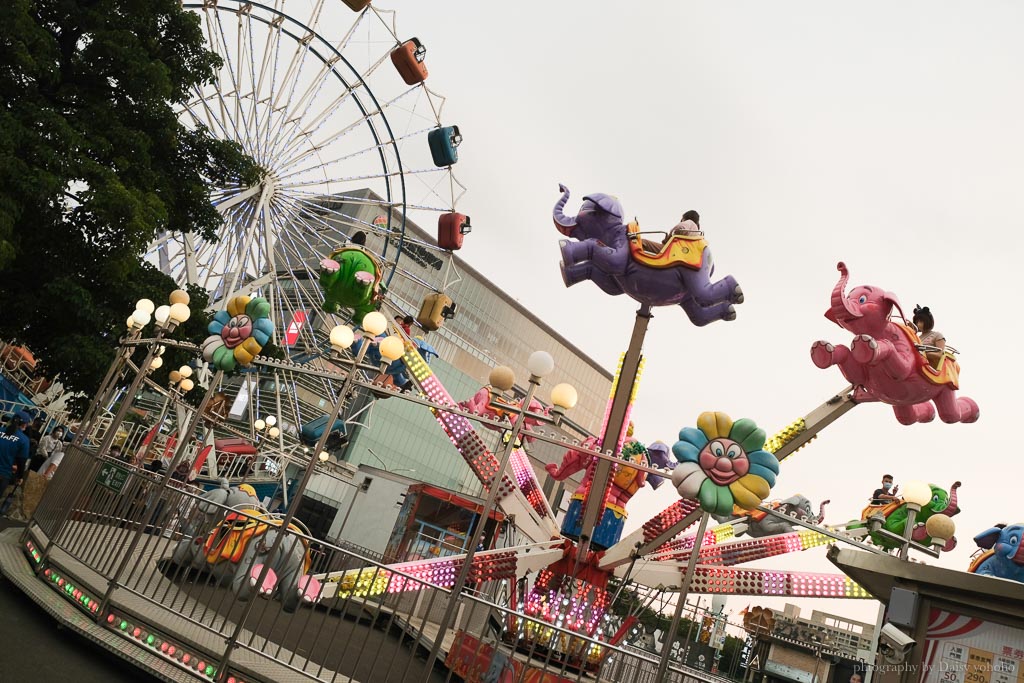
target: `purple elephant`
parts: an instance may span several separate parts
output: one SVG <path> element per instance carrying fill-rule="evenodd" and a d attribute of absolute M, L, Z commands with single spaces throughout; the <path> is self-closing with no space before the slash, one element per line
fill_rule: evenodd
<path fill-rule="evenodd" d="M 849 347 L 818 340 L 812 345 L 811 356 L 815 366 L 824 369 L 837 364 L 843 375 L 855 388 L 854 400 L 858 402 L 879 401 L 891 405 L 899 422 L 906 425 L 933 420 L 937 409 L 940 419 L 948 423 L 977 421 L 980 407 L 968 397 L 957 397 L 959 366 L 953 358 L 946 358 L 939 372 L 932 368 L 916 345 L 918 341 L 915 331 L 891 318 L 894 308 L 903 316 L 895 294 L 873 286 L 858 286 L 845 293 L 848 274 L 845 264 L 841 262 L 836 266 L 842 275 L 832 291 L 831 306 L 825 314 L 827 318 L 856 335 Z"/>
<path fill-rule="evenodd" d="M 626 294 L 640 303 L 649 306 L 681 305 L 693 324 L 700 326 L 719 320 L 733 320 L 737 316 L 733 304 L 743 303 L 743 293 L 735 279 L 728 275 L 716 282 L 709 281 L 714 269 L 710 250 L 705 248 L 699 265 L 666 265 L 655 267 L 638 263 L 632 255 L 621 203 L 614 197 L 601 193 L 586 196 L 576 217 L 565 216 L 563 211 L 569 197 L 569 190 L 560 184 L 561 197 L 552 210 L 556 229 L 579 242 L 560 241 L 562 278 L 567 287 L 588 279 L 609 295 Z"/>

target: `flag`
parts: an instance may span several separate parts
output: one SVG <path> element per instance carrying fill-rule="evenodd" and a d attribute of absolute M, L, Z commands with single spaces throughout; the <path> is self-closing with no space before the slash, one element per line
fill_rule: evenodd
<path fill-rule="evenodd" d="M 198 454 L 189 473 L 187 478 L 190 482 L 195 480 L 209 456 L 214 453 L 215 438 L 213 429 L 208 429 L 206 434 L 205 443 Z"/>

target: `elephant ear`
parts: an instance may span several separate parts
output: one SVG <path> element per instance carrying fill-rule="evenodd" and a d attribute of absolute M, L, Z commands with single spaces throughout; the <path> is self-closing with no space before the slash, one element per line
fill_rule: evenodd
<path fill-rule="evenodd" d="M 999 538 L 1006 525 L 1004 524 L 997 524 L 997 525 L 975 536 L 973 540 L 980 548 L 987 549 L 991 549 Z"/>
<path fill-rule="evenodd" d="M 897 296 L 891 292 L 885 291 L 882 296 L 883 301 L 898 310 L 901 317 L 907 319 L 903 311 Z"/>
<path fill-rule="evenodd" d="M 583 201 L 590 201 L 602 210 L 620 219 L 623 219 L 624 212 L 621 204 L 617 198 L 603 193 L 597 193 L 599 194 L 584 196 Z"/>

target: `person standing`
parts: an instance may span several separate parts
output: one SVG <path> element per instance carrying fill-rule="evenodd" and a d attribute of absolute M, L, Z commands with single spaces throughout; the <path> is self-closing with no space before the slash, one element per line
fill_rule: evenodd
<path fill-rule="evenodd" d="M 47 456 L 43 463 L 35 470 L 46 479 L 50 480 L 63 459 L 64 456 L 63 427 L 57 427 L 53 431 L 57 433 L 60 438 L 54 439 L 54 444 L 48 450 Z M 44 440 L 51 437 L 47 436 Z"/>
<path fill-rule="evenodd" d="M 10 495 L 6 495 L 7 489 L 12 483 L 16 486 L 21 482 L 27 471 L 27 466 L 30 455 L 30 441 L 25 430 L 31 422 L 31 418 L 28 413 L 23 410 L 18 410 L 14 415 L 0 436 L 0 496 L 5 496 L 4 500 L 0 507 L 0 515 L 5 515 L 13 500 L 13 488 Z"/>
<path fill-rule="evenodd" d="M 37 447 L 35 455 L 31 458 L 30 469 L 34 471 L 44 472 L 41 468 L 43 462 L 51 456 L 51 454 L 57 450 L 64 451 L 65 426 L 56 426 L 46 435 L 41 438 Z"/>

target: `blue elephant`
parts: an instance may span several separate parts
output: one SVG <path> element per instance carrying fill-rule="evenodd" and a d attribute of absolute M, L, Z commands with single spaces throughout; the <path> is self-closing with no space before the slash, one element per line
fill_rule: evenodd
<path fill-rule="evenodd" d="M 556 229 L 579 242 L 560 241 L 562 278 L 567 287 L 588 279 L 609 295 L 626 294 L 642 304 L 650 306 L 681 305 L 693 324 L 700 326 L 719 320 L 733 320 L 736 316 L 734 305 L 743 302 L 743 291 L 730 274 L 715 283 L 710 280 L 714 270 L 712 257 L 697 223 L 699 216 L 693 211 L 673 230 L 661 245 L 642 240 L 636 224 L 626 225 L 622 205 L 615 197 L 601 193 L 585 196 L 579 213 L 574 217 L 566 216 L 563 212 L 570 191 L 560 184 L 562 195 L 552 210 Z"/>
<path fill-rule="evenodd" d="M 974 540 L 977 545 L 986 550 L 975 558 L 968 571 L 978 574 L 1024 582 L 1024 549 L 1021 544 L 1021 540 L 1024 535 L 1024 522 L 1010 525 L 999 524 L 975 536 Z"/>

